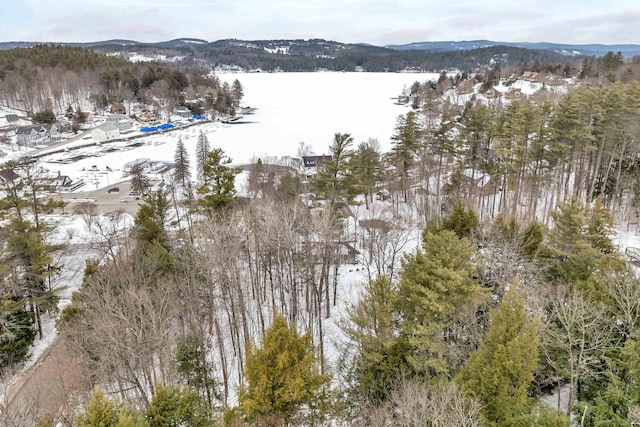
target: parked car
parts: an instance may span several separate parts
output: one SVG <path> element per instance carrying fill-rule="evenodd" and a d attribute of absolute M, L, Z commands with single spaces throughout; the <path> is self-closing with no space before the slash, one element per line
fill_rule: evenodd
<path fill-rule="evenodd" d="M 120 187 L 114 187 L 110 188 L 107 192 L 108 193 L 115 193 L 120 191 L 119 188 Z"/>

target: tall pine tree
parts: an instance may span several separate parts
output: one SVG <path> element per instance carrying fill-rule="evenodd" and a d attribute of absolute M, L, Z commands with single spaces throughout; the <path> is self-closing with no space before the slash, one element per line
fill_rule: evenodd
<path fill-rule="evenodd" d="M 366 208 L 369 209 L 369 202 L 373 202 L 373 191 L 377 183 L 382 178 L 383 169 L 377 140 L 371 140 L 360 143 L 357 149 L 353 154 L 351 161 L 352 172 L 355 180 L 358 184 L 358 189 L 364 197 Z"/>
<path fill-rule="evenodd" d="M 207 137 L 201 130 L 196 143 L 196 149 L 195 153 L 196 161 L 196 168 L 197 178 L 198 182 L 202 182 L 204 178 L 203 176 L 204 170 L 204 165 L 207 161 L 207 157 L 210 150 L 210 145 Z"/>
<path fill-rule="evenodd" d="M 310 185 L 315 193 L 324 197 L 328 202 L 330 209 L 335 209 L 341 203 L 352 203 L 357 191 L 353 176 L 350 169 L 350 163 L 352 156 L 352 151 L 350 147 L 353 142 L 351 135 L 347 133 L 336 133 L 331 148 L 331 159 L 325 162 L 324 166 L 319 170 L 318 174 L 310 179 Z"/>
<path fill-rule="evenodd" d="M 188 189 L 191 176 L 190 167 L 190 163 L 186 149 L 182 140 L 182 138 L 179 138 L 174 156 L 175 167 L 174 168 L 174 180 L 184 189 Z"/>
<path fill-rule="evenodd" d="M 239 172 L 237 168 L 230 167 L 231 159 L 224 155 L 222 149 L 217 148 L 207 153 L 206 160 L 203 165 L 202 178 L 202 185 L 197 188 L 197 192 L 200 197 L 197 203 L 208 215 L 212 215 L 220 211 L 229 205 L 235 196 L 236 192 L 235 187 L 235 176 Z"/>
<path fill-rule="evenodd" d="M 475 249 L 467 239 L 459 239 L 453 231 L 445 230 L 436 233 L 426 232 L 423 238 L 423 246 L 413 254 L 405 255 L 399 287 L 398 307 L 400 319 L 400 335 L 410 349 L 407 358 L 413 372 L 428 377 L 434 377 L 449 373 L 466 356 L 464 348 L 469 347 L 467 325 L 461 320 L 469 313 L 476 313 L 478 306 L 486 300 L 486 293 L 474 277 L 474 260 Z"/>
<path fill-rule="evenodd" d="M 391 139 L 394 144 L 391 151 L 391 158 L 397 168 L 402 191 L 404 195 L 405 203 L 407 200 L 407 189 L 409 173 L 414 164 L 414 158 L 423 143 L 424 131 L 420 123 L 416 112 L 410 111 L 404 116 L 398 116 L 396 125 L 395 132 Z"/>

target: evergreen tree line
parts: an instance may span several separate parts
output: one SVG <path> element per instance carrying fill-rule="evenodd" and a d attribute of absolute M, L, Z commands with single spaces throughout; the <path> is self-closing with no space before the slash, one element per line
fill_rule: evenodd
<path fill-rule="evenodd" d="M 498 213 L 530 221 L 537 218 L 546 223 L 551 222 L 550 213 L 559 202 L 573 196 L 591 204 L 598 196 L 607 208 L 619 212 L 621 223 L 636 223 L 637 214 L 637 174 L 639 87 L 636 81 L 596 86 L 582 85 L 557 101 L 543 92 L 530 99 L 486 103 L 472 99 L 462 107 L 441 100 L 437 87 L 414 85 L 411 90 L 420 93 L 419 107 L 398 118 L 392 151 L 384 157 L 385 163 L 393 168 L 393 173 L 384 185 L 403 200 L 416 205 L 423 211 L 425 218 L 438 220 L 456 198 L 465 197 L 483 220 L 494 218 Z"/>
<path fill-rule="evenodd" d="M 432 52 L 416 50 L 401 51 L 370 46 L 359 46 L 349 45 L 345 48 L 306 51 L 293 45 L 289 55 L 279 55 L 260 50 L 224 45 L 225 46 L 194 53 L 195 57 L 201 57 L 215 66 L 233 64 L 240 66 L 247 70 L 259 68 L 266 71 L 280 70 L 290 72 L 311 72 L 321 69 L 336 71 L 354 71 L 357 66 L 369 72 L 396 72 L 408 69 L 419 71 L 439 71 L 445 69 L 458 69 L 468 71 L 487 66 L 496 60 L 506 65 L 525 64 L 523 63 L 549 65 L 554 68 L 570 64 L 575 68 L 580 65 L 580 58 L 567 57 L 555 52 L 502 46 L 494 46 L 476 49 L 441 52 Z"/>
<path fill-rule="evenodd" d="M 592 207 L 572 197 L 552 212 L 554 227 L 548 230 L 536 221 L 524 227 L 501 216 L 490 224 L 479 223 L 477 215 L 459 200 L 440 226 L 429 224 L 424 231 L 421 247 L 414 253 L 406 254 L 397 281 L 381 275 L 370 281 L 361 300 L 351 308 L 346 330 L 353 346 L 343 366 L 350 381 L 346 391 L 357 404 L 354 415 L 365 425 L 570 425 L 566 414 L 572 413 L 581 425 L 631 425 L 638 421 L 637 366 L 636 347 L 639 279 L 635 270 L 619 255 L 610 238 L 613 233 L 613 218 L 598 200 Z M 449 403 L 447 420 L 431 401 L 410 396 L 408 390 L 421 390 L 428 395 L 434 393 Z M 542 403 L 537 399 L 544 393 L 563 388 L 567 397 Z"/>

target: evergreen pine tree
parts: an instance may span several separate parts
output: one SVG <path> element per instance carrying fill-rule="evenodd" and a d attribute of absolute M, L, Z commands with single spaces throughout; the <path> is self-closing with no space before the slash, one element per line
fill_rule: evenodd
<path fill-rule="evenodd" d="M 410 170 L 414 163 L 414 157 L 422 144 L 424 135 L 424 131 L 418 121 L 418 116 L 416 112 L 410 111 L 404 116 L 398 116 L 396 126 L 395 133 L 391 138 L 393 145 L 391 152 L 392 159 L 397 168 L 401 183 L 402 190 L 404 194 L 405 202 L 407 201 L 407 183 Z"/>
<path fill-rule="evenodd" d="M 532 381 L 538 362 L 538 349 L 537 322 L 531 320 L 527 314 L 523 297 L 513 287 L 505 295 L 498 309 L 491 312 L 488 332 L 476 352 L 458 374 L 457 379 L 468 392 L 480 400 L 484 406 L 483 412 L 487 419 L 499 425 L 503 425 L 520 417 L 528 415 L 529 411 L 527 393 Z"/>
<path fill-rule="evenodd" d="M 80 128 L 81 125 L 85 123 L 87 119 L 85 115 L 82 111 L 79 106 L 78 106 L 74 114 L 73 115 L 72 128 L 74 132 L 77 132 Z"/>
<path fill-rule="evenodd" d="M 25 310 L 25 299 L 17 299 L 9 294 L 4 295 L 0 295 L 0 375 L 5 368 L 14 369 L 15 365 L 24 360 L 35 337 L 35 332 L 33 328 L 33 314 Z"/>
<path fill-rule="evenodd" d="M 248 346 L 244 373 L 246 384 L 240 391 L 239 400 L 240 410 L 250 422 L 255 422 L 281 420 L 286 425 L 304 406 L 308 407 L 318 403 L 319 393 L 328 385 L 330 378 L 319 373 L 315 358 L 315 352 L 310 333 L 300 336 L 296 331 L 294 326 L 289 326 L 283 316 L 275 314 L 272 325 L 265 331 L 259 347 Z"/>
<path fill-rule="evenodd" d="M 629 403 L 629 408 L 633 414 L 632 416 L 637 423 L 640 423 L 640 330 L 636 330 L 634 336 L 627 340 L 622 351 L 623 360 L 628 377 L 626 378 L 628 386 L 626 393 Z"/>
<path fill-rule="evenodd" d="M 241 101 L 244 95 L 244 90 L 242 85 L 238 79 L 235 79 L 233 83 L 232 84 L 231 91 L 231 95 L 233 99 L 233 103 L 236 108 L 239 107 Z"/>
<path fill-rule="evenodd" d="M 206 160 L 203 165 L 202 180 L 203 182 L 201 186 L 197 188 L 197 192 L 200 197 L 197 203 L 207 214 L 211 215 L 222 210 L 229 205 L 235 196 L 236 192 L 235 187 L 235 176 L 239 172 L 237 168 L 229 167 L 231 159 L 225 156 L 221 149 L 217 148 L 212 151 L 206 153 Z"/>
<path fill-rule="evenodd" d="M 519 238 L 519 244 L 521 253 L 526 257 L 531 259 L 536 257 L 541 248 L 544 239 L 545 229 L 543 225 L 538 221 L 534 220 L 524 229 Z"/>
<path fill-rule="evenodd" d="M 202 182 L 203 178 L 204 165 L 207 161 L 207 157 L 210 150 L 209 142 L 207 137 L 201 130 L 196 143 L 196 149 L 195 153 L 196 159 L 196 168 L 197 178 L 198 182 Z"/>
<path fill-rule="evenodd" d="M 78 427 L 95 427 L 93 426 L 109 427 L 116 426 L 119 410 L 118 403 L 114 400 L 108 399 L 100 388 L 96 386 L 92 391 L 90 400 L 87 406 L 86 411 L 78 416 L 74 424 Z"/>
<path fill-rule="evenodd" d="M 205 397 L 210 406 L 213 406 L 214 399 L 217 395 L 217 390 L 213 365 L 211 361 L 207 359 L 207 348 L 206 343 L 207 337 L 203 337 L 199 332 L 193 332 L 186 335 L 181 336 L 176 347 L 175 354 L 176 361 L 178 362 L 178 373 L 185 378 L 188 385 L 196 390 L 200 395 Z"/>
<path fill-rule="evenodd" d="M 477 228 L 479 223 L 477 214 L 466 206 L 462 199 L 457 199 L 449 216 L 443 220 L 441 229 L 453 231 L 459 238 L 470 238 Z"/>
<path fill-rule="evenodd" d="M 426 232 L 423 237 L 423 247 L 414 254 L 405 254 L 399 288 L 398 306 L 400 318 L 400 334 L 410 348 L 407 358 L 414 372 L 430 377 L 446 374 L 460 362 L 460 351 L 467 337 L 463 327 L 453 328 L 456 321 L 469 312 L 475 312 L 477 308 L 486 298 L 486 293 L 473 277 L 474 269 L 473 259 L 475 250 L 468 240 L 458 238 L 453 231 L 445 230 L 436 233 Z"/>
<path fill-rule="evenodd" d="M 0 231 L 0 241 L 4 246 L 0 261 L 7 268 L 7 272 L 4 283 L 4 289 L 0 289 L 0 294 L 10 293 L 24 299 L 26 305 L 33 314 L 39 336 L 43 337 L 42 327 L 40 317 L 42 312 L 56 309 L 58 300 L 56 290 L 51 288 L 50 278 L 59 268 L 53 261 L 53 253 L 64 246 L 47 244 L 44 240 L 43 231 L 44 223 L 40 228 L 19 216 L 15 216 Z"/>
<path fill-rule="evenodd" d="M 168 224 L 168 218 L 170 207 L 170 202 L 165 191 L 161 190 L 152 191 L 140 206 L 134 221 L 136 234 L 138 242 L 143 245 L 148 245 L 159 244 L 169 252 L 170 247 L 166 228 Z"/>
<path fill-rule="evenodd" d="M 137 164 L 132 167 L 131 172 L 131 178 L 130 187 L 132 192 L 136 194 L 142 195 L 146 195 L 149 181 L 149 179 L 144 170 L 143 166 Z"/>
<path fill-rule="evenodd" d="M 406 358 L 407 347 L 397 337 L 396 309 L 398 294 L 398 288 L 385 276 L 379 276 L 369 282 L 360 301 L 348 310 L 350 323 L 344 326 L 343 330 L 355 344 L 356 350 L 352 366 L 348 367 L 354 395 L 358 398 L 374 404 L 380 403 L 388 398 L 388 394 L 400 381 L 405 373 L 408 373 Z"/>
<path fill-rule="evenodd" d="M 116 400 L 108 399 L 100 388 L 96 386 L 92 391 L 90 400 L 87 406 L 86 411 L 78 415 L 73 426 L 80 427 L 148 427 L 147 422 L 137 413 L 133 409 L 122 403 Z"/>
<path fill-rule="evenodd" d="M 549 248 L 553 263 L 549 270 L 552 277 L 563 279 L 564 283 L 574 284 L 591 282 L 593 272 L 607 264 L 613 266 L 621 262 L 620 258 L 613 249 L 611 238 L 613 231 L 613 218 L 597 201 L 594 208 L 586 207 L 578 198 L 573 198 L 560 204 L 557 210 L 550 212 L 554 222 L 554 226 L 549 233 Z"/>
<path fill-rule="evenodd" d="M 358 189 L 364 197 L 366 208 L 369 209 L 369 202 L 373 202 L 373 191 L 376 185 L 381 178 L 383 173 L 382 164 L 378 147 L 377 140 L 368 140 L 370 141 L 360 143 L 357 149 L 353 154 L 351 161 L 352 172 L 355 180 L 358 184 Z"/>
<path fill-rule="evenodd" d="M 208 427 L 214 425 L 210 410 L 207 403 L 199 397 L 197 393 L 188 388 L 181 388 L 177 386 L 166 386 L 158 385 L 155 390 L 151 401 L 145 413 L 145 417 L 149 427 L 185 426 L 196 427 Z"/>
<path fill-rule="evenodd" d="M 310 186 L 315 193 L 324 197 L 328 202 L 330 209 L 336 208 L 338 204 L 343 202 L 348 204 L 352 203 L 357 191 L 353 176 L 350 169 L 350 163 L 353 151 L 349 148 L 354 141 L 350 134 L 335 133 L 331 149 L 331 159 L 325 162 L 323 166 L 316 175 L 309 180 Z"/>
<path fill-rule="evenodd" d="M 178 182 L 183 189 L 187 189 L 191 178 L 190 163 L 186 149 L 182 140 L 182 138 L 179 138 L 174 156 L 175 167 L 174 168 L 174 180 Z"/>

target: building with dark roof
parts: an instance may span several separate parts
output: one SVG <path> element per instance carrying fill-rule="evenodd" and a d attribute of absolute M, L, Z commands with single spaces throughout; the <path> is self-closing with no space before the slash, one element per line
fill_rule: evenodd
<path fill-rule="evenodd" d="M 59 125 L 55 124 L 38 124 L 31 126 L 23 126 L 16 129 L 17 142 L 19 145 L 28 146 L 36 145 L 53 141 L 57 141 L 61 140 L 60 129 Z"/>

